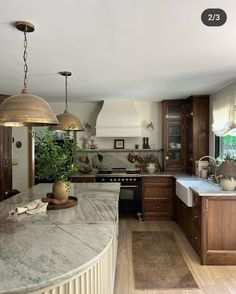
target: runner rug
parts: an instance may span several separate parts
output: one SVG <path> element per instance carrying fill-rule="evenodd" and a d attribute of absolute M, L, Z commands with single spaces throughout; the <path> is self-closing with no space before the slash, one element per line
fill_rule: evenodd
<path fill-rule="evenodd" d="M 133 268 L 135 288 L 140 290 L 157 289 L 174 289 L 178 288 L 185 289 L 198 288 L 198 287 L 190 271 L 179 250 L 174 236 L 172 232 L 166 231 L 161 232 L 159 231 L 150 231 L 146 232 L 136 231 L 132 233 L 132 250 Z"/>

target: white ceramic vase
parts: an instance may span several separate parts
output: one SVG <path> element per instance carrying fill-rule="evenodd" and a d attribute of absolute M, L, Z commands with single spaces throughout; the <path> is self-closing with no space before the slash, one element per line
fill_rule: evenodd
<path fill-rule="evenodd" d="M 229 178 L 224 177 L 220 179 L 220 184 L 223 190 L 228 191 L 233 191 L 236 187 L 236 182 L 234 178 L 232 177 L 227 177 Z"/>
<path fill-rule="evenodd" d="M 155 164 L 151 163 L 150 162 L 146 168 L 148 173 L 150 174 L 154 174 L 156 172 L 156 168 Z"/>

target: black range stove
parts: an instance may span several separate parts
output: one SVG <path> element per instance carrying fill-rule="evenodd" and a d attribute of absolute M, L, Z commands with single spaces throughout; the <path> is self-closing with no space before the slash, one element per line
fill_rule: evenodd
<path fill-rule="evenodd" d="M 96 176 L 96 182 L 117 182 L 121 184 L 121 187 L 119 201 L 119 213 L 135 213 L 141 220 L 141 176 L 140 169 L 134 168 L 104 168 L 102 169 L 98 169 Z"/>
<path fill-rule="evenodd" d="M 97 173 L 96 176 L 99 177 L 109 177 L 114 178 L 121 177 L 141 177 L 140 170 L 141 169 L 133 168 L 100 168 Z"/>

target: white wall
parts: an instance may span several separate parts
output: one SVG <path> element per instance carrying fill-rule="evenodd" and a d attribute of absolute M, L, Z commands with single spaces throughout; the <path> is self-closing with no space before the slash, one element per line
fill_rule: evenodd
<path fill-rule="evenodd" d="M 213 128 L 211 128 L 213 121 L 213 116 L 212 118 L 213 113 L 212 104 L 213 101 L 228 95 L 233 94 L 236 90 L 236 82 L 234 82 L 217 91 L 213 94 L 210 97 L 210 122 L 209 126 L 210 130 L 209 135 L 210 133 L 209 142 L 209 154 L 214 157 L 215 155 L 215 136 L 211 129 Z"/>
<path fill-rule="evenodd" d="M 149 137 L 149 144 L 154 148 L 161 148 L 162 144 L 162 123 L 161 102 L 143 102 L 137 101 L 135 105 L 142 118 L 142 137 Z M 85 134 L 95 136 L 95 132 L 96 119 L 99 112 L 102 106 L 102 102 L 92 102 L 88 103 L 69 103 L 69 111 L 75 115 L 77 115 L 83 124 L 88 122 L 91 127 L 91 132 L 79 132 L 77 135 L 77 139 L 80 146 L 83 147 L 83 138 Z M 114 144 L 114 138 L 98 138 L 94 137 L 94 141 L 98 148 L 113 148 Z M 143 143 L 142 138 L 125 138 L 125 148 L 134 148 L 134 144 L 139 144 L 141 149 Z M 64 110 L 64 103 L 54 103 L 50 105 L 56 114 L 62 113 Z M 154 126 L 153 130 L 149 128 L 147 130 L 147 124 L 152 122 Z"/>
<path fill-rule="evenodd" d="M 13 187 L 21 191 L 22 191 L 28 187 L 28 137 L 27 128 L 13 128 L 13 132 L 14 142 L 12 146 L 12 158 L 18 160 L 18 165 L 13 165 Z M 144 102 L 138 101 L 136 103 L 136 107 L 140 114 L 143 120 L 142 135 L 144 137 L 149 137 L 149 144 L 153 146 L 153 148 L 162 148 L 162 123 L 161 102 Z M 102 106 L 102 102 L 89 102 L 85 103 L 69 103 L 69 111 L 80 118 L 81 122 L 84 124 L 88 122 L 91 126 L 91 135 L 95 135 L 95 125 L 97 116 Z M 114 144 L 114 138 L 94 138 L 98 148 L 113 148 Z M 142 149 L 142 138 L 125 138 L 125 148 L 134 148 L 134 144 L 139 144 Z M 65 103 L 50 103 L 53 111 L 57 114 L 64 112 L 65 107 Z M 77 139 L 80 146 L 83 147 L 83 141 L 84 132 L 78 132 Z M 22 141 L 22 147 L 18 149 L 14 144 L 18 141 Z M 152 122 L 154 126 L 154 129 L 147 129 L 147 124 Z"/>

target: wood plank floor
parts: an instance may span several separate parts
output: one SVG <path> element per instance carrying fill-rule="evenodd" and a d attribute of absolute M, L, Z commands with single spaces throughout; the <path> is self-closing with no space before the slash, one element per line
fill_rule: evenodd
<path fill-rule="evenodd" d="M 198 256 L 176 223 L 171 221 L 145 221 L 141 222 L 133 218 L 120 218 L 119 223 L 119 238 L 117 262 L 116 272 L 115 289 L 114 294 L 190 294 L 201 294 L 205 293 L 210 294 L 236 294 L 236 266 L 204 266 L 200 265 L 200 260 Z M 173 232 L 182 254 L 200 289 L 186 290 L 180 290 L 182 289 L 175 290 L 143 291 L 134 289 L 132 266 L 131 237 L 131 231 L 165 231 L 167 230 Z"/>

